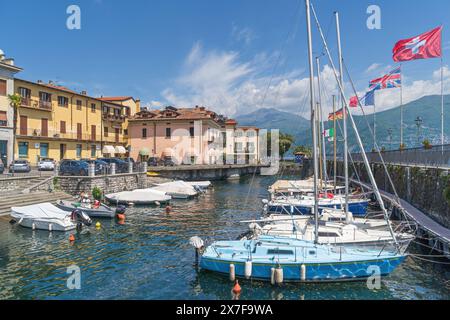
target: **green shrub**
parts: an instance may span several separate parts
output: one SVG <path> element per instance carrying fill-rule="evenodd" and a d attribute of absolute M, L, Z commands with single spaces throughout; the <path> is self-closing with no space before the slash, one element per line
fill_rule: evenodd
<path fill-rule="evenodd" d="M 92 195 L 95 200 L 100 200 L 98 201 L 102 200 L 102 190 L 98 187 L 94 187 L 92 191 Z"/>

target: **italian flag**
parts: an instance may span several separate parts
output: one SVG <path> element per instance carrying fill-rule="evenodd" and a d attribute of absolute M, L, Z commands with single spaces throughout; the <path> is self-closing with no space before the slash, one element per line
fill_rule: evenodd
<path fill-rule="evenodd" d="M 323 133 L 324 137 L 329 138 L 334 138 L 334 128 L 330 128 L 332 129 L 325 130 Z"/>

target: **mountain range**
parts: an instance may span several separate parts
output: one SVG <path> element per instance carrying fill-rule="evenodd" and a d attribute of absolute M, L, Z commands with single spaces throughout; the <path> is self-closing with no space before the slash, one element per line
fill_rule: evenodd
<path fill-rule="evenodd" d="M 424 96 L 403 106 L 404 122 L 404 143 L 407 148 L 418 147 L 424 139 L 428 139 L 432 144 L 440 144 L 441 140 L 441 95 Z M 240 125 L 250 126 L 256 126 L 263 129 L 278 129 L 282 132 L 295 136 L 295 145 L 311 145 L 310 121 L 298 115 L 278 110 L 274 108 L 264 108 L 249 114 L 237 116 L 236 119 Z M 376 134 L 378 147 L 388 149 L 398 149 L 400 145 L 400 107 L 396 107 L 376 113 Z M 354 119 L 366 150 L 371 150 L 373 146 L 373 137 L 367 124 L 373 129 L 373 120 L 372 107 L 366 107 L 371 114 L 365 117 L 361 115 L 353 115 Z M 351 151 L 358 151 L 354 132 L 349 124 L 348 131 L 349 147 Z M 450 95 L 444 96 L 446 119 L 450 119 Z M 446 120 L 445 139 L 446 143 L 450 143 L 450 121 Z M 338 141 L 342 139 L 341 132 L 338 125 L 337 133 Z M 423 120 L 419 128 L 416 123 L 417 116 Z M 327 129 L 332 126 L 333 122 L 328 122 L 324 125 Z"/>

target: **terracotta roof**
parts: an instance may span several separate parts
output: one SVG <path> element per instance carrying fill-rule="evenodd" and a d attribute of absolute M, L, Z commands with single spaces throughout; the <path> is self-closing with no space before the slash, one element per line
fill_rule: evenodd
<path fill-rule="evenodd" d="M 115 97 L 104 97 L 96 98 L 103 101 L 127 101 L 125 100 L 133 99 L 134 101 L 134 98 L 130 96 L 119 96 Z"/>
<path fill-rule="evenodd" d="M 222 122 L 226 119 L 224 117 L 203 107 L 187 108 L 182 108 L 166 107 L 165 109 L 159 110 L 144 110 L 136 114 L 131 120 L 164 120 L 168 121 L 173 120 L 212 120 L 218 122 Z"/>
<path fill-rule="evenodd" d="M 225 121 L 225 124 L 229 125 L 233 125 L 237 124 L 237 121 L 233 119 L 229 119 Z"/>
<path fill-rule="evenodd" d="M 72 90 L 66 87 L 62 86 L 55 85 L 53 84 L 43 83 L 39 83 L 37 84 L 42 85 L 51 88 L 59 90 L 64 91 L 75 94 L 79 94 L 79 93 Z"/>

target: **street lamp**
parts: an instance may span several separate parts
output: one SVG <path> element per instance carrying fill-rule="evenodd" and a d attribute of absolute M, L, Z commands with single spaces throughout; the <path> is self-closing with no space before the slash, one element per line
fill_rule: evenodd
<path fill-rule="evenodd" d="M 415 120 L 415 121 L 417 128 L 417 142 L 420 147 L 420 132 L 421 126 L 423 122 L 423 120 L 419 115 Z"/>

